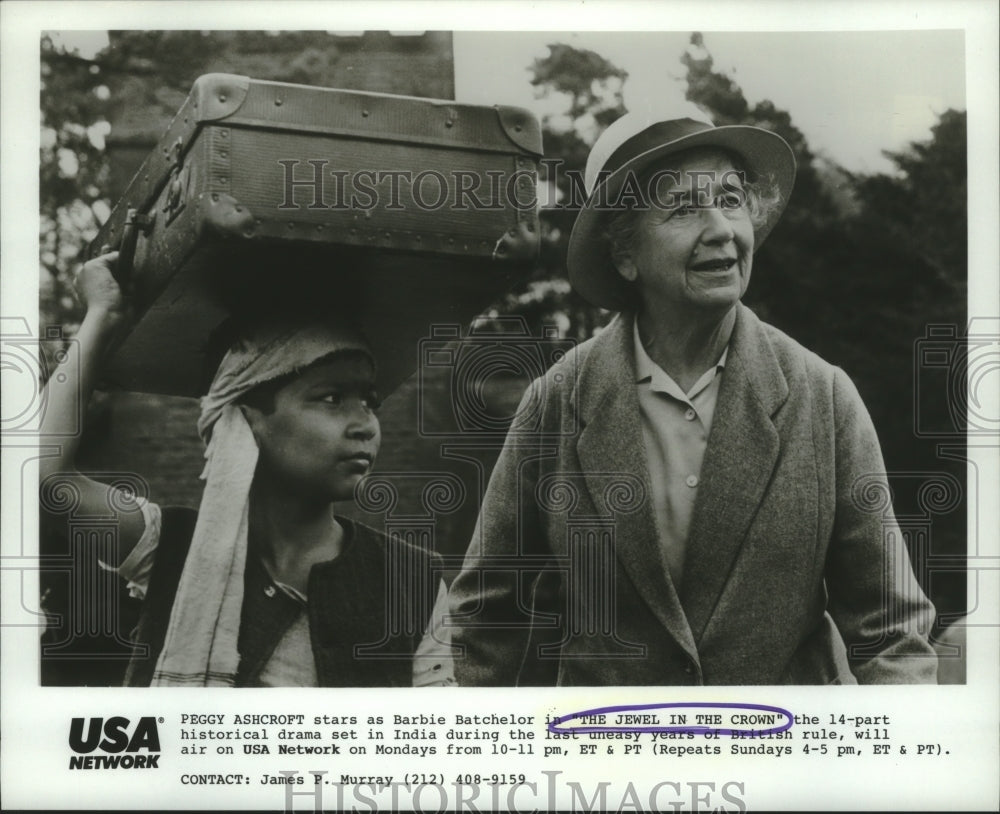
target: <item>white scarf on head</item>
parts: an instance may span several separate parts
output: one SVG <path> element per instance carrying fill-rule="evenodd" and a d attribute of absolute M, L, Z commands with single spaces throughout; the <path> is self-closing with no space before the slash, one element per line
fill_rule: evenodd
<path fill-rule="evenodd" d="M 258 385 L 299 370 L 331 354 L 354 349 L 371 355 L 365 340 L 348 328 L 318 323 L 294 327 L 284 322 L 259 328 L 252 337 L 237 344 L 223 358 L 207 395 L 202 398 L 198 430 L 206 444 L 206 464 L 201 476 L 206 483 L 193 536 L 172 607 L 167 631 L 152 680 L 151 686 L 234 686 L 239 665 L 238 639 L 243 599 L 248 534 L 250 490 L 259 453 L 252 431 L 236 401 Z"/>

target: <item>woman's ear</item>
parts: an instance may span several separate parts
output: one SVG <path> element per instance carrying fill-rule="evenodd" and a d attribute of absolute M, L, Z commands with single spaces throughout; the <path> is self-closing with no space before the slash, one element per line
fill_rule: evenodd
<path fill-rule="evenodd" d="M 638 272 L 630 252 L 626 250 L 612 250 L 612 260 L 619 274 L 626 280 L 633 283 L 637 278 Z"/>

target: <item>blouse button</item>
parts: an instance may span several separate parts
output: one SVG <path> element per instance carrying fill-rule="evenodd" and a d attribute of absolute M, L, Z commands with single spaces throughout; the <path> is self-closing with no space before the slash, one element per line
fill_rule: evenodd
<path fill-rule="evenodd" d="M 270 598 L 274 597 L 276 593 L 276 588 L 272 585 L 268 585 L 264 590 L 265 595 Z"/>
<path fill-rule="evenodd" d="M 689 475 L 685 480 L 686 485 L 692 488 L 696 487 L 698 484 L 698 480 L 697 476 L 693 475 Z"/>
<path fill-rule="evenodd" d="M 694 409 L 689 408 L 685 413 L 685 417 L 688 421 L 692 421 L 696 417 L 696 413 Z"/>

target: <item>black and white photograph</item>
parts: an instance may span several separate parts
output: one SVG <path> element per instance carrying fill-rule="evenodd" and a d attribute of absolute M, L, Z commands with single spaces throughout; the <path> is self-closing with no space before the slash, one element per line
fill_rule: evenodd
<path fill-rule="evenodd" d="M 548 2 L 521 16 L 515 3 L 443 3 L 289 4 L 287 17 L 262 3 L 227 3 L 4 4 L 3 33 L 3 787 L 11 807 L 446 810 L 996 809 L 998 604 L 995 490 L 1000 470 L 1000 302 L 997 289 L 997 10 L 986 3 L 915 3 L 919 23 L 890 3 L 760 7 Z"/>

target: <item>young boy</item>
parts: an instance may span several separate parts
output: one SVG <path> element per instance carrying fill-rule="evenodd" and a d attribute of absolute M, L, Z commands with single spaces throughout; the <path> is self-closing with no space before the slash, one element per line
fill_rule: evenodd
<path fill-rule="evenodd" d="M 41 435 L 59 442 L 60 455 L 41 460 L 41 491 L 70 481 L 80 495 L 80 512 L 97 515 L 115 512 L 119 533 L 117 570 L 143 604 L 125 684 L 139 686 L 402 686 L 452 683 L 447 639 L 427 629 L 432 606 L 443 590 L 437 557 L 333 513 L 333 502 L 353 499 L 355 486 L 371 469 L 381 441 L 374 385 L 375 363 L 364 340 L 345 324 L 269 320 L 246 330 L 222 360 L 203 403 L 198 429 L 207 446 L 203 496 L 199 512 L 139 501 L 74 471 L 78 437 L 68 434 L 79 406 L 89 400 L 103 356 L 128 320 L 127 303 L 111 272 L 118 255 L 110 252 L 82 266 L 76 287 L 88 310 L 77 334 L 79 370 L 50 378 Z M 56 523 L 59 517 L 46 514 L 43 498 L 43 522 Z"/>

